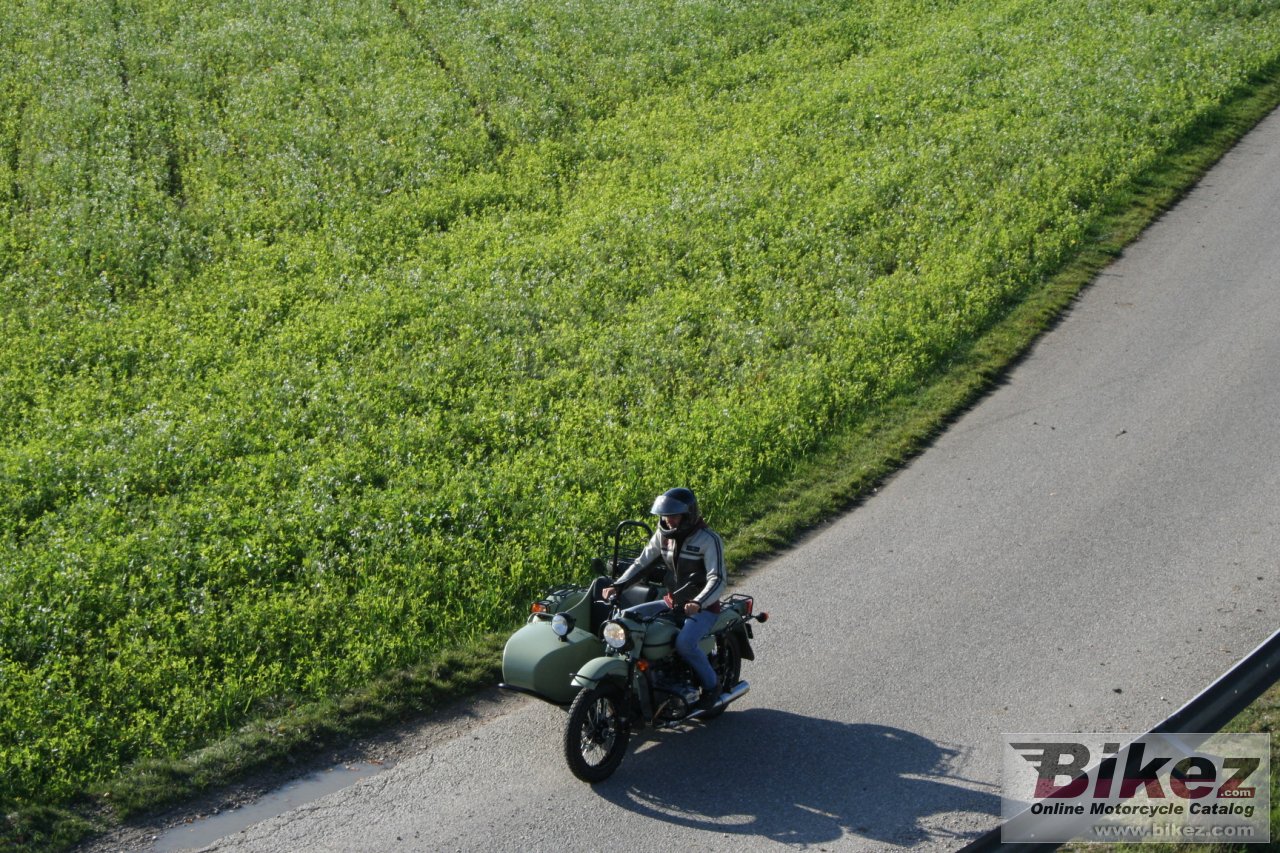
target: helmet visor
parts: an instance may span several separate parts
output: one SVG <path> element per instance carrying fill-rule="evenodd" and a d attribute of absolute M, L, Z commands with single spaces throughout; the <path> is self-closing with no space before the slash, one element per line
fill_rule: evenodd
<path fill-rule="evenodd" d="M 651 508 L 650 514 L 660 516 L 686 515 L 690 509 L 689 503 L 669 494 L 663 494 L 658 497 Z"/>

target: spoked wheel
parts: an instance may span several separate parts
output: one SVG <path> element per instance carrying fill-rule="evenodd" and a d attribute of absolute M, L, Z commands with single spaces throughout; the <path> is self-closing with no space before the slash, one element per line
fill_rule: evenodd
<path fill-rule="evenodd" d="M 622 762 L 629 739 L 630 732 L 623 715 L 622 700 L 617 690 L 608 688 L 583 689 L 576 697 L 570 707 L 564 745 L 565 757 L 571 771 L 580 780 L 593 784 L 608 778 Z"/>
<path fill-rule="evenodd" d="M 720 694 L 728 692 L 740 682 L 742 658 L 738 638 L 729 634 L 723 638 L 723 644 L 720 650 L 715 668 L 718 680 L 717 689 Z M 722 705 L 704 713 L 697 719 L 704 721 L 709 721 L 723 714 L 727 707 Z"/>

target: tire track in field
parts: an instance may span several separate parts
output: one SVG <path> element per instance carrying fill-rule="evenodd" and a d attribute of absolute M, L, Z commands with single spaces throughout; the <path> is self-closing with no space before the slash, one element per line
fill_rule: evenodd
<path fill-rule="evenodd" d="M 30 97 L 24 94 L 14 101 L 12 127 L 12 133 L 6 134 L 5 145 L 5 162 L 9 169 L 9 219 L 11 224 L 22 206 L 22 200 L 24 195 L 19 177 L 22 143 L 22 132 L 30 102 Z"/>
<path fill-rule="evenodd" d="M 136 164 L 140 161 L 136 149 L 137 123 L 129 107 L 132 96 L 132 80 L 125 57 L 124 37 L 121 24 L 122 16 L 119 0 L 111 0 L 109 8 L 110 22 L 112 29 L 111 54 L 110 61 L 115 69 L 123 101 L 123 112 L 126 118 L 126 141 L 129 164 Z"/>
<path fill-rule="evenodd" d="M 139 140 L 142 123 L 132 105 L 134 100 L 133 77 L 129 68 L 125 38 L 122 26 L 124 15 L 119 0 L 111 0 L 110 13 L 113 36 L 111 62 L 115 66 L 123 97 L 127 131 L 127 151 L 133 174 L 147 174 L 145 159 L 139 149 Z M 176 119 L 172 106 L 166 101 L 158 105 L 162 120 L 158 142 L 162 150 L 164 166 L 161 174 L 156 177 L 161 190 L 181 209 L 186 203 L 184 187 L 182 158 L 177 144 Z"/>
<path fill-rule="evenodd" d="M 423 46 L 431 60 L 443 73 L 467 105 L 480 120 L 490 143 L 493 147 L 495 155 L 500 155 L 510 147 L 510 140 L 497 124 L 487 103 L 473 92 L 458 75 L 427 33 L 413 19 L 400 0 L 390 0 L 390 7 L 402 24 Z"/>

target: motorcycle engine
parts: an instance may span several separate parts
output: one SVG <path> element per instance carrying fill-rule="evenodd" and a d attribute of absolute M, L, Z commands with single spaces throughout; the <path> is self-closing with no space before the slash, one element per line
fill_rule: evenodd
<path fill-rule="evenodd" d="M 656 709 L 654 718 L 665 721 L 674 721 L 684 718 L 688 713 L 688 709 L 698 700 L 700 692 L 687 673 L 674 671 L 668 668 L 651 671 L 651 681 Z"/>

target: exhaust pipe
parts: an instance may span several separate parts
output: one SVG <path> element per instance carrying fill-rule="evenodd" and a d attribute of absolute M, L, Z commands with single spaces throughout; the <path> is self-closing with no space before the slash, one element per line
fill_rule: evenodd
<path fill-rule="evenodd" d="M 728 705 L 744 696 L 748 693 L 750 688 L 749 683 L 745 681 L 741 681 L 727 693 L 722 693 L 719 697 L 715 706 L 711 709 L 695 711 L 684 719 L 696 719 L 704 715 L 709 711 L 718 709 Z"/>

